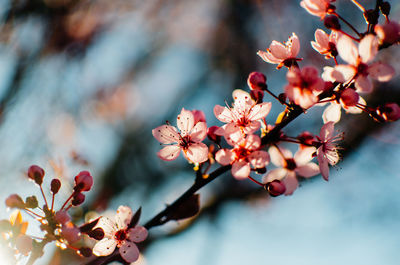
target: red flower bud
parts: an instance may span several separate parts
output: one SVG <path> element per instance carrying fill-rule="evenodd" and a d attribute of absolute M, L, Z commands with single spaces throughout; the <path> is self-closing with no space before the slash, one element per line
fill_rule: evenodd
<path fill-rule="evenodd" d="M 35 181 L 36 184 L 40 185 L 43 183 L 43 179 L 45 174 L 45 171 L 40 167 L 36 165 L 32 165 L 28 170 L 28 177 L 34 181 Z"/>
<path fill-rule="evenodd" d="M 264 102 L 263 101 L 264 92 L 261 90 L 251 90 L 250 93 L 251 98 L 255 101 L 256 101 L 257 104 Z"/>
<path fill-rule="evenodd" d="M 60 180 L 56 179 L 53 179 L 51 182 L 51 192 L 54 194 L 58 193 L 59 190 L 61 186 L 61 184 Z"/>
<path fill-rule="evenodd" d="M 326 16 L 324 20 L 324 24 L 326 28 L 333 30 L 340 30 L 341 28 L 341 26 L 337 17 L 335 16 Z"/>
<path fill-rule="evenodd" d="M 267 79 L 265 75 L 259 72 L 253 72 L 249 74 L 247 81 L 247 83 L 251 90 L 261 90 L 267 87 L 266 83 Z"/>
<path fill-rule="evenodd" d="M 194 124 L 196 124 L 198 122 L 206 122 L 206 120 L 204 112 L 200 110 L 192 110 L 191 112 L 193 113 L 194 117 Z"/>
<path fill-rule="evenodd" d="M 269 193 L 271 196 L 275 197 L 281 195 L 285 193 L 286 189 L 285 185 L 279 180 L 273 180 L 273 181 L 266 184 L 265 183 L 265 188 Z"/>
<path fill-rule="evenodd" d="M 6 206 L 10 208 L 16 208 L 23 209 L 25 208 L 25 204 L 21 197 L 20 196 L 16 194 L 13 194 L 9 196 L 5 201 Z"/>
<path fill-rule="evenodd" d="M 72 202 L 71 202 L 73 206 L 78 206 L 82 204 L 83 203 L 85 199 L 85 195 L 81 193 L 78 193 L 74 195 L 73 198 Z"/>
<path fill-rule="evenodd" d="M 212 126 L 207 129 L 207 135 L 210 140 L 218 144 L 221 140 L 221 136 L 214 133 L 219 129 L 221 129 L 217 126 Z"/>
<path fill-rule="evenodd" d="M 89 191 L 91 188 L 93 184 L 93 178 L 88 171 L 81 171 L 75 178 L 75 185 L 74 189 L 79 192 L 82 191 Z"/>
<path fill-rule="evenodd" d="M 398 104 L 396 103 L 387 103 L 383 106 L 379 106 L 377 109 L 377 114 L 382 117 L 385 121 L 392 121 L 390 122 L 396 121 L 400 119 L 400 108 Z"/>
<path fill-rule="evenodd" d="M 70 215 L 64 210 L 60 210 L 55 213 L 55 220 L 59 223 L 64 225 L 64 224 L 68 223 L 71 219 Z"/>

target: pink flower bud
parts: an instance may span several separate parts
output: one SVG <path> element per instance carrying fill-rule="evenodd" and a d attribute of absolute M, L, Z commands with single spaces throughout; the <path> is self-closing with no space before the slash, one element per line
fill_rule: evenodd
<path fill-rule="evenodd" d="M 75 191 L 89 191 L 91 188 L 93 184 L 93 178 L 88 171 L 81 171 L 75 178 L 75 188 L 74 186 Z"/>
<path fill-rule="evenodd" d="M 68 243 L 72 244 L 80 239 L 80 232 L 78 228 L 74 227 L 62 226 L 61 231 L 61 235 L 64 239 L 68 241 Z"/>
<path fill-rule="evenodd" d="M 326 18 L 325 16 L 324 23 L 325 27 L 332 30 L 340 30 L 341 28 L 341 26 L 337 17 L 335 16 L 327 16 Z"/>
<path fill-rule="evenodd" d="M 256 101 L 257 104 L 264 102 L 263 101 L 264 92 L 261 90 L 251 90 L 250 93 L 251 98 L 255 101 Z"/>
<path fill-rule="evenodd" d="M 273 180 L 273 181 L 268 183 L 265 185 L 265 189 L 268 191 L 271 196 L 275 197 L 281 195 L 285 193 L 286 189 L 285 185 L 279 180 Z"/>
<path fill-rule="evenodd" d="M 261 90 L 267 87 L 266 83 L 267 79 L 265 75 L 259 72 L 253 72 L 249 74 L 247 81 L 247 83 L 251 90 Z"/>
<path fill-rule="evenodd" d="M 51 182 L 51 192 L 54 194 L 58 193 L 59 190 L 61 186 L 61 184 L 60 180 L 56 179 L 53 179 Z"/>
<path fill-rule="evenodd" d="M 74 195 L 73 198 L 72 202 L 71 202 L 73 206 L 78 206 L 82 204 L 83 203 L 85 199 L 85 195 L 81 193 L 78 193 Z"/>
<path fill-rule="evenodd" d="M 400 108 L 398 104 L 396 103 L 387 103 L 383 106 L 378 107 L 377 112 L 377 114 L 381 116 L 386 121 L 392 121 L 390 122 L 396 121 L 400 119 Z"/>
<path fill-rule="evenodd" d="M 34 181 L 35 181 L 36 184 L 40 185 L 43 183 L 43 179 L 45 174 L 45 171 L 40 167 L 36 165 L 32 165 L 28 170 L 28 177 Z"/>
<path fill-rule="evenodd" d="M 64 225 L 64 224 L 68 223 L 71 219 L 70 215 L 64 210 L 60 210 L 55 213 L 55 220 L 59 223 Z"/>
<path fill-rule="evenodd" d="M 23 209 L 25 208 L 25 204 L 21 197 L 20 196 L 16 194 L 13 194 L 9 196 L 5 201 L 6 206 L 10 208 L 16 208 Z"/>
<path fill-rule="evenodd" d="M 219 129 L 221 129 L 217 126 L 212 126 L 207 129 L 207 135 L 210 140 L 218 144 L 221 140 L 221 136 L 214 133 Z"/>
<path fill-rule="evenodd" d="M 359 100 L 359 95 L 354 89 L 350 88 L 346 89 L 341 93 L 340 98 L 344 105 L 348 107 L 353 106 L 357 104 Z"/>
<path fill-rule="evenodd" d="M 191 112 L 193 113 L 194 117 L 194 124 L 198 123 L 199 122 L 206 122 L 206 120 L 204 112 L 200 110 L 192 110 Z"/>

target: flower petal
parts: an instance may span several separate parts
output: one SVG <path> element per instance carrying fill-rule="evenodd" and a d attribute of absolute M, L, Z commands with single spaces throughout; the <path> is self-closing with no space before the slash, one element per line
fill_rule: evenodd
<path fill-rule="evenodd" d="M 322 116 L 324 123 L 332 122 L 336 123 L 340 121 L 341 115 L 341 105 L 335 102 L 331 102 L 331 103 L 324 111 Z"/>
<path fill-rule="evenodd" d="M 287 57 L 287 51 L 285 46 L 281 43 L 274 40 L 273 40 L 270 45 L 269 48 L 271 54 L 276 58 L 281 60 L 285 60 Z"/>
<path fill-rule="evenodd" d="M 119 208 L 117 210 L 116 217 L 115 215 L 115 220 L 118 230 L 124 229 L 128 226 L 131 221 L 133 214 L 131 208 L 127 206 L 119 206 Z"/>
<path fill-rule="evenodd" d="M 271 109 L 272 104 L 269 102 L 264 102 L 259 104 L 258 104 L 251 108 L 247 118 L 252 121 L 256 121 L 266 117 L 270 111 Z"/>
<path fill-rule="evenodd" d="M 179 155 L 181 148 L 177 145 L 168 145 L 170 146 L 166 146 L 160 150 L 157 154 L 160 159 L 167 161 L 175 160 Z"/>
<path fill-rule="evenodd" d="M 116 223 L 109 218 L 105 217 L 101 217 L 98 222 L 96 226 L 97 227 L 99 227 L 103 229 L 105 236 L 105 237 L 110 238 L 112 237 L 115 231 L 117 231 L 117 227 Z"/>
<path fill-rule="evenodd" d="M 285 159 L 292 158 L 293 156 L 291 152 L 285 148 L 279 147 L 279 151 L 276 146 L 271 146 L 268 151 L 270 155 L 271 159 L 271 162 L 275 165 L 282 168 L 285 163 Z M 284 157 L 282 155 L 283 153 Z"/>
<path fill-rule="evenodd" d="M 352 40 L 348 37 L 344 35 L 339 38 L 339 39 L 336 47 L 341 58 L 349 64 L 352 65 L 357 65 L 358 53 L 358 49 Z"/>
<path fill-rule="evenodd" d="M 143 241 L 147 238 L 148 234 L 148 232 L 146 228 L 141 226 L 136 226 L 136 227 L 129 229 L 129 232 L 128 237 L 130 241 L 138 243 Z"/>
<path fill-rule="evenodd" d="M 235 155 L 231 150 L 227 149 L 221 149 L 215 154 L 215 158 L 218 163 L 222 165 L 227 165 L 233 162 L 235 158 Z"/>
<path fill-rule="evenodd" d="M 333 137 L 334 129 L 334 122 L 329 122 L 325 124 L 321 127 L 320 133 L 320 137 L 322 142 L 326 142 L 327 141 Z"/>
<path fill-rule="evenodd" d="M 295 161 L 297 166 L 305 165 L 307 163 L 313 159 L 313 153 L 317 152 L 315 147 L 307 147 L 305 148 L 301 148 L 295 153 L 294 158 Z"/>
<path fill-rule="evenodd" d="M 307 164 L 296 168 L 295 172 L 299 175 L 306 178 L 312 177 L 320 173 L 320 169 L 318 165 L 315 163 L 309 163 Z"/>
<path fill-rule="evenodd" d="M 295 58 L 298 54 L 300 50 L 300 42 L 298 36 L 294 33 L 291 34 L 293 35 L 289 38 L 288 42 L 289 48 L 289 52 L 288 56 L 291 58 Z"/>
<path fill-rule="evenodd" d="M 188 159 L 189 160 L 195 163 L 202 163 L 208 160 L 208 146 L 203 143 L 193 143 L 195 144 L 190 144 L 185 154 Z"/>
<path fill-rule="evenodd" d="M 139 257 L 139 250 L 135 244 L 131 242 L 127 241 L 120 247 L 119 252 L 121 256 L 126 262 L 131 263 L 136 261 Z"/>
<path fill-rule="evenodd" d="M 162 125 L 152 130 L 152 133 L 155 138 L 160 142 L 164 144 L 178 143 L 176 142 L 178 142 L 180 138 L 175 127 L 168 125 Z"/>
<path fill-rule="evenodd" d="M 281 180 L 288 174 L 288 170 L 284 168 L 277 168 L 270 171 L 266 174 L 263 176 L 262 181 L 263 183 L 267 183 L 272 181 L 275 180 Z"/>
<path fill-rule="evenodd" d="M 190 133 L 190 137 L 192 141 L 196 142 L 200 142 L 204 140 L 207 135 L 207 126 L 205 122 L 198 122 L 193 128 L 191 132 Z"/>
<path fill-rule="evenodd" d="M 255 168 L 262 168 L 269 164 L 270 159 L 269 154 L 265 151 L 253 151 L 248 157 L 248 158 L 250 162 L 253 166 Z"/>
<path fill-rule="evenodd" d="M 259 136 L 257 135 L 250 135 L 246 137 L 245 142 L 245 148 L 249 150 L 255 150 L 259 148 L 261 143 L 261 140 Z"/>
<path fill-rule="evenodd" d="M 355 81 L 355 84 L 356 92 L 368 93 L 372 92 L 373 87 L 372 84 L 372 83 L 368 76 L 366 76 L 360 75 L 359 77 L 358 75 Z"/>
<path fill-rule="evenodd" d="M 230 123 L 235 120 L 230 109 L 227 108 L 219 105 L 216 105 L 214 108 L 214 113 L 217 119 L 221 121 L 222 122 L 226 123 Z"/>
<path fill-rule="evenodd" d="M 329 177 L 329 167 L 327 159 L 324 156 L 324 154 L 322 150 L 322 147 L 320 147 L 319 149 L 318 147 L 317 157 L 320 170 L 321 174 L 326 181 L 328 181 Z"/>
<path fill-rule="evenodd" d="M 378 62 L 373 64 L 368 67 L 368 72 L 371 77 L 381 82 L 386 82 L 392 79 L 395 74 L 395 71 L 393 67 L 387 64 L 386 64 Z"/>
<path fill-rule="evenodd" d="M 177 120 L 177 127 L 178 127 L 180 131 L 182 136 L 185 136 L 190 133 L 194 125 L 194 116 L 192 112 L 184 109 L 185 108 L 182 108 L 181 113 L 178 115 Z"/>
<path fill-rule="evenodd" d="M 379 44 L 377 38 L 372 34 L 368 34 L 360 41 L 359 46 L 359 54 L 363 63 L 367 63 L 373 60 L 376 55 L 378 51 L 378 46 Z"/>
<path fill-rule="evenodd" d="M 250 173 L 250 166 L 248 162 L 244 161 L 240 161 L 233 163 L 231 171 L 232 175 L 237 179 L 240 180 L 244 179 L 248 177 Z"/>
<path fill-rule="evenodd" d="M 107 256 L 111 254 L 114 250 L 117 245 L 117 242 L 113 239 L 107 238 L 103 238 L 103 239 L 97 242 L 93 248 L 93 254 L 97 256 Z"/>
<path fill-rule="evenodd" d="M 297 189 L 298 185 L 298 181 L 294 172 L 289 172 L 289 173 L 282 181 L 286 188 L 285 195 L 292 195 L 295 190 Z"/>

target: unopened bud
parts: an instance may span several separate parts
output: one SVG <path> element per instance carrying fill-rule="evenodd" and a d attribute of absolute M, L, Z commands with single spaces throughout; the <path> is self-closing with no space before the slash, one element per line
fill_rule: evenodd
<path fill-rule="evenodd" d="M 379 106 L 377 109 L 377 114 L 381 116 L 385 121 L 392 121 L 390 122 L 396 121 L 400 119 L 400 108 L 398 104 L 396 103 L 387 103 L 383 106 Z"/>
<path fill-rule="evenodd" d="M 278 98 L 281 104 L 284 104 L 286 101 L 287 97 L 285 93 L 280 93 L 278 96 Z"/>
<path fill-rule="evenodd" d="M 247 81 L 247 83 L 251 90 L 262 90 L 266 88 L 267 86 L 266 82 L 267 80 L 266 76 L 263 74 L 259 72 L 253 72 L 249 74 Z"/>
<path fill-rule="evenodd" d="M 388 16 L 390 12 L 391 8 L 391 6 L 389 2 L 382 2 L 379 7 L 383 15 Z"/>
<path fill-rule="evenodd" d="M 285 185 L 279 180 L 273 180 L 273 181 L 268 183 L 264 186 L 265 188 L 271 196 L 275 197 L 281 195 L 285 193 L 286 189 Z"/>
<path fill-rule="evenodd" d="M 60 210 L 55 213 L 55 220 L 59 223 L 64 225 L 64 224 L 68 223 L 71 219 L 70 215 L 64 210 Z"/>
<path fill-rule="evenodd" d="M 373 9 L 369 9 L 364 12 L 363 15 L 365 19 L 368 24 L 372 24 L 374 25 L 378 23 L 379 13 L 377 10 Z"/>
<path fill-rule="evenodd" d="M 91 249 L 87 247 L 81 247 L 78 251 L 77 253 L 82 256 L 85 257 L 91 257 L 92 255 L 92 249 Z"/>
<path fill-rule="evenodd" d="M 257 174 L 265 174 L 267 171 L 266 167 L 262 167 L 264 168 L 256 168 L 255 170 Z"/>
<path fill-rule="evenodd" d="M 59 179 L 53 179 L 51 182 L 51 192 L 54 194 L 58 193 L 59 189 L 60 191 L 61 183 Z"/>
<path fill-rule="evenodd" d="M 28 208 L 29 208 L 33 209 L 38 207 L 38 201 L 36 197 L 37 196 L 31 196 L 26 198 L 25 206 Z"/>
<path fill-rule="evenodd" d="M 250 93 L 251 98 L 256 102 L 256 104 L 262 103 L 263 101 L 264 92 L 261 90 L 251 90 Z"/>
<path fill-rule="evenodd" d="M 80 239 L 80 232 L 78 228 L 74 227 L 72 227 L 62 226 L 61 231 L 61 236 L 68 241 L 68 243 L 72 244 Z"/>
<path fill-rule="evenodd" d="M 344 105 L 348 107 L 353 106 L 354 106 L 358 103 L 359 99 L 359 95 L 355 90 L 351 88 L 347 88 L 341 93 L 340 98 Z"/>
<path fill-rule="evenodd" d="M 191 111 L 194 117 L 194 124 L 198 123 L 199 122 L 206 122 L 206 120 L 204 112 L 200 110 L 193 110 Z"/>
<path fill-rule="evenodd" d="M 88 171 L 81 171 L 75 178 L 75 185 L 74 189 L 79 192 L 82 191 L 89 191 L 91 188 L 93 184 L 93 178 Z"/>
<path fill-rule="evenodd" d="M 333 16 L 326 16 L 324 20 L 324 24 L 328 29 L 335 30 L 340 30 L 341 28 L 341 26 L 337 17 L 332 15 Z"/>
<path fill-rule="evenodd" d="M 35 181 L 36 184 L 40 185 L 43 183 L 43 179 L 45 174 L 45 171 L 40 167 L 36 165 L 33 165 L 29 167 L 28 172 L 28 177 L 34 181 Z"/>
<path fill-rule="evenodd" d="M 210 140 L 218 144 L 219 144 L 221 140 L 221 136 L 216 134 L 215 132 L 220 129 L 218 126 L 212 126 L 207 129 L 207 135 Z"/>
<path fill-rule="evenodd" d="M 85 199 L 85 195 L 81 193 L 78 193 L 74 195 L 73 198 L 72 202 L 71 202 L 73 206 L 78 206 L 82 204 L 83 203 Z"/>
<path fill-rule="evenodd" d="M 16 194 L 13 194 L 9 196 L 5 201 L 6 206 L 10 208 L 16 208 L 23 209 L 25 208 L 25 204 L 21 197 L 20 196 Z"/>
<path fill-rule="evenodd" d="M 103 239 L 105 234 L 104 235 L 104 230 L 101 228 L 99 227 L 93 230 L 88 232 L 87 235 L 92 238 L 98 240 L 99 240 Z"/>

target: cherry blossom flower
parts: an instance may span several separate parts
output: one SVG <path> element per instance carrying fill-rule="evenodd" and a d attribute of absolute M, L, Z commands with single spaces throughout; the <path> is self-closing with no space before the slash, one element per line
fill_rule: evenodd
<path fill-rule="evenodd" d="M 310 66 L 301 69 L 295 68 L 289 70 L 287 74 L 287 78 L 289 83 L 285 88 L 285 93 L 287 97 L 301 107 L 306 109 L 310 107 L 318 101 L 318 93 L 323 92 L 325 84 L 322 78 L 319 77 L 318 69 Z"/>
<path fill-rule="evenodd" d="M 127 227 L 131 221 L 133 215 L 131 209 L 127 206 L 121 206 L 118 208 L 115 221 L 103 216 L 96 225 L 104 230 L 104 238 L 98 242 L 96 244 L 93 249 L 93 254 L 100 256 L 109 256 L 118 246 L 121 257 L 128 263 L 135 262 L 139 257 L 139 250 L 135 243 L 143 242 L 147 237 L 148 233 L 145 227 L 139 226 L 132 228 Z"/>
<path fill-rule="evenodd" d="M 342 134 L 333 135 L 334 131 L 334 122 L 329 122 L 321 127 L 319 138 L 317 135 L 317 138 L 320 145 L 317 150 L 317 157 L 320 170 L 323 177 L 328 182 L 329 174 L 329 165 L 336 165 L 339 160 L 338 148 L 335 143 L 343 138 Z"/>
<path fill-rule="evenodd" d="M 259 136 L 255 135 L 250 135 L 245 138 L 243 138 L 237 142 L 233 141 L 229 138 L 227 138 L 227 142 L 235 148 L 231 149 L 221 149 L 216 153 L 215 157 L 217 162 L 222 165 L 227 165 L 231 164 L 232 166 L 231 172 L 234 177 L 239 180 L 244 179 L 248 177 L 251 171 L 251 167 L 252 165 L 255 169 L 259 168 L 263 168 L 269 163 L 270 159 L 269 154 L 265 151 L 260 150 L 261 140 Z"/>
<path fill-rule="evenodd" d="M 218 120 L 227 123 L 221 130 L 215 132 L 218 134 L 223 135 L 227 138 L 230 137 L 239 140 L 243 134 L 251 134 L 256 131 L 261 127 L 259 120 L 265 118 L 268 114 L 271 108 L 271 102 L 266 102 L 258 104 L 250 97 L 249 93 L 238 89 L 233 92 L 233 97 L 234 99 L 233 108 L 225 107 L 218 105 L 214 106 L 214 113 Z"/>
<path fill-rule="evenodd" d="M 331 12 L 335 10 L 335 7 L 330 4 L 336 0 L 304 0 L 300 2 L 301 7 L 302 7 L 308 11 L 312 15 L 320 17 L 322 20 L 326 15 L 326 14 Z"/>
<path fill-rule="evenodd" d="M 265 61 L 272 64 L 278 64 L 277 69 L 279 69 L 284 65 L 288 67 L 292 66 L 295 62 L 301 60 L 300 58 L 296 58 L 299 52 L 300 48 L 300 43 L 298 38 L 296 34 L 293 32 L 291 37 L 289 37 L 288 41 L 283 44 L 274 40 L 273 40 L 268 49 L 267 48 L 265 52 L 260 50 L 256 53 Z"/>
<path fill-rule="evenodd" d="M 391 66 L 380 62 L 371 63 L 378 51 L 378 40 L 374 35 L 370 34 L 364 37 L 360 42 L 358 48 L 350 38 L 344 35 L 339 38 L 337 45 L 338 52 L 341 58 L 349 64 L 347 65 L 338 65 L 333 68 L 329 67 L 324 67 L 324 72 L 322 76 L 325 81 L 337 81 L 342 83 L 350 81 L 354 79 L 356 91 L 368 93 L 372 91 L 372 84 L 370 77 L 381 82 L 385 82 L 390 80 L 394 76 L 395 72 Z"/>
<path fill-rule="evenodd" d="M 180 131 L 179 133 L 175 126 L 167 125 L 162 125 L 152 130 L 153 136 L 160 142 L 167 145 L 157 153 L 158 157 L 164 160 L 169 161 L 176 159 L 179 155 L 180 151 L 182 150 L 187 160 L 194 163 L 200 163 L 205 162 L 208 158 L 208 147 L 202 142 L 207 135 L 207 128 L 206 123 L 202 121 L 195 123 L 195 115 L 190 111 L 183 109 L 177 118 L 177 125 Z M 196 114 L 199 119 L 201 120 L 201 115 Z"/>
<path fill-rule="evenodd" d="M 342 92 L 336 100 L 331 101 L 329 106 L 324 110 L 322 117 L 324 123 L 332 122 L 336 123 L 340 121 L 341 117 L 341 109 L 343 108 L 346 113 L 354 114 L 358 114 L 362 113 L 362 109 L 357 107 L 356 104 L 362 105 L 366 105 L 366 101 L 361 97 L 351 88 L 347 88 Z"/>
<path fill-rule="evenodd" d="M 270 154 L 272 163 L 278 167 L 280 167 L 270 171 L 265 175 L 263 177 L 263 183 L 268 183 L 274 180 L 281 180 L 286 188 L 285 195 L 291 195 L 295 191 L 298 186 L 298 182 L 296 174 L 303 177 L 308 178 L 319 174 L 319 168 L 317 164 L 310 162 L 313 158 L 312 154 L 316 151 L 314 147 L 302 148 L 298 150 L 294 156 L 292 154 L 290 150 L 280 147 L 278 148 L 272 145 L 269 149 L 269 154 Z"/>
<path fill-rule="evenodd" d="M 339 32 L 334 31 L 333 30 L 329 36 L 324 30 L 318 29 L 315 32 L 315 41 L 311 41 L 311 44 L 314 49 L 321 54 L 324 55 L 326 59 L 333 58 L 337 56 L 338 54 L 336 47 Z"/>

